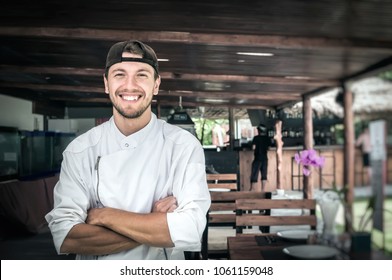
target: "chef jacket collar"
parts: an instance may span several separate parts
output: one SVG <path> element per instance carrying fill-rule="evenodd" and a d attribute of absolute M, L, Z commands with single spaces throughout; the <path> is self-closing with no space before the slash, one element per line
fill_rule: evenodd
<path fill-rule="evenodd" d="M 111 124 L 111 132 L 115 137 L 117 144 L 123 149 L 136 148 L 139 144 L 144 142 L 149 134 L 152 132 L 154 127 L 157 120 L 156 114 L 152 113 L 151 114 L 151 118 L 148 124 L 143 128 L 135 133 L 132 134 L 128 136 L 123 135 L 116 125 L 112 116 L 110 120 Z"/>

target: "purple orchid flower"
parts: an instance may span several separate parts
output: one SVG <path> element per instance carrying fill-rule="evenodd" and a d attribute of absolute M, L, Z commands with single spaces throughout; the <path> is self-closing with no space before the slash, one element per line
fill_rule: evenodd
<path fill-rule="evenodd" d="M 294 157 L 297 164 L 302 164 L 303 166 L 303 172 L 304 176 L 309 176 L 311 172 L 311 166 L 321 168 L 324 166 L 325 162 L 325 157 L 320 156 L 319 157 L 317 153 L 314 149 L 310 149 L 308 150 L 304 150 L 298 153 L 296 153 Z"/>

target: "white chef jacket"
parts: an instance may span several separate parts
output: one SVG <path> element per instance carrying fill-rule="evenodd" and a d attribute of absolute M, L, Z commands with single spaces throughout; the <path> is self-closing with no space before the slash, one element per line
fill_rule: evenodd
<path fill-rule="evenodd" d="M 167 249 L 151 247 L 147 245 L 141 245 L 131 250 L 104 256 L 76 256 L 80 259 L 184 259 L 183 251 L 199 251 L 201 246 L 201 237 L 206 224 L 206 213 L 210 205 L 210 197 L 206 181 L 204 152 L 198 140 L 190 133 L 178 127 L 169 124 L 152 114 L 151 120 L 145 128 L 127 137 L 122 134 L 116 126 L 113 117 L 109 121 L 90 130 L 72 141 L 63 154 L 60 178 L 54 189 L 54 209 L 45 216 L 53 236 L 55 246 L 58 253 L 67 234 L 74 225 L 85 222 L 88 209 L 98 207 L 112 207 L 138 213 L 151 213 L 154 202 L 171 195 L 176 197 L 179 207 L 172 213 L 167 213 L 168 228 L 175 247 Z"/>

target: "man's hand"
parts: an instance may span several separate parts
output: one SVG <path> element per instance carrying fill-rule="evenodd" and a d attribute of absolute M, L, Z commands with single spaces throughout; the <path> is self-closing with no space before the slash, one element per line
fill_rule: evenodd
<path fill-rule="evenodd" d="M 95 225 L 100 226 L 105 226 L 104 220 L 105 216 L 107 219 L 108 215 L 109 215 L 113 216 L 111 217 L 116 216 L 116 211 L 118 211 L 118 209 L 110 208 L 111 207 L 107 207 L 103 208 L 92 208 L 88 211 L 88 215 L 86 221 L 87 224 Z M 174 196 L 170 196 L 159 200 L 154 203 L 152 212 L 157 212 L 164 213 L 173 212 L 177 207 L 177 201 L 175 197 Z"/>
<path fill-rule="evenodd" d="M 138 243 L 156 247 L 173 247 L 174 245 L 171 238 L 167 223 L 166 213 L 174 211 L 177 207 L 177 201 L 175 197 L 171 196 L 162 199 L 154 203 L 152 213 L 136 213 L 108 207 L 102 208 L 93 208 L 89 210 L 85 224 L 105 227 Z"/>
<path fill-rule="evenodd" d="M 102 215 L 108 214 L 113 209 L 111 208 L 91 208 L 88 212 L 86 223 L 89 224 L 99 226 L 104 226 L 103 222 L 102 220 L 104 216 Z"/>
<path fill-rule="evenodd" d="M 177 207 L 177 201 L 175 197 L 174 196 L 171 196 L 164 198 L 155 202 L 153 208 L 152 212 L 157 212 L 166 213 L 173 212 Z"/>

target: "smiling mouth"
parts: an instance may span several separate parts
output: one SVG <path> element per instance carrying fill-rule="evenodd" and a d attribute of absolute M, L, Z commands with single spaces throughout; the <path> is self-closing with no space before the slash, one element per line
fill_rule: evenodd
<path fill-rule="evenodd" d="M 120 96 L 123 100 L 130 101 L 137 101 L 140 97 L 139 95 L 135 96 L 136 95 L 129 96 L 131 95 L 120 95 Z"/>

